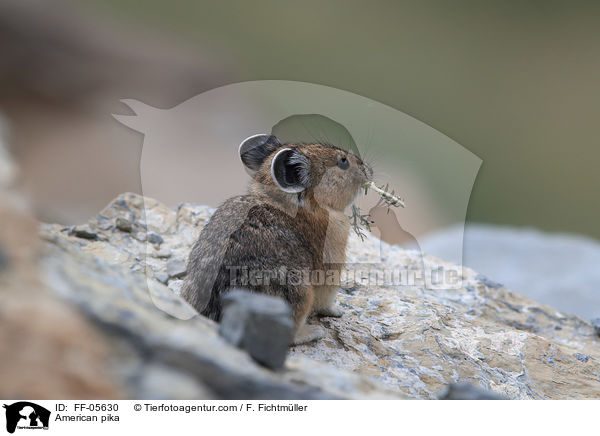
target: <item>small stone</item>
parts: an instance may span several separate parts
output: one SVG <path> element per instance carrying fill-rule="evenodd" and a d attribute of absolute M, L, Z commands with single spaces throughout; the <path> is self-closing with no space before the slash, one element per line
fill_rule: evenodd
<path fill-rule="evenodd" d="M 161 236 L 155 233 L 150 232 L 149 234 L 148 232 L 147 238 L 148 242 L 158 245 L 162 244 L 164 240 L 163 239 Z"/>
<path fill-rule="evenodd" d="M 160 250 L 156 250 L 152 252 L 152 256 L 156 258 L 167 258 L 171 257 L 172 253 L 171 250 L 170 250 L 166 248 L 161 248 Z"/>
<path fill-rule="evenodd" d="M 131 233 L 133 226 L 133 225 L 132 221 L 121 217 L 118 217 L 116 220 L 115 225 L 117 229 L 123 232 L 130 233 Z"/>
<path fill-rule="evenodd" d="M 223 297 L 223 314 L 219 330 L 220 335 L 232 344 L 246 351 L 254 360 L 267 367 L 274 369 L 281 368 L 284 364 L 289 347 L 293 340 L 295 328 L 290 307 L 282 298 L 240 290 L 232 290 Z"/>
<path fill-rule="evenodd" d="M 172 258 L 167 263 L 167 272 L 170 278 L 180 278 L 186 275 L 187 270 L 186 263 L 180 259 Z"/>
<path fill-rule="evenodd" d="M 596 318 L 592 320 L 591 319 L 591 323 L 594 328 L 597 335 L 600 336 L 600 318 Z"/>
<path fill-rule="evenodd" d="M 164 284 L 167 284 L 169 277 L 169 275 L 164 273 L 159 273 L 154 276 L 155 279 Z"/>
<path fill-rule="evenodd" d="M 507 399 L 502 396 L 494 392 L 483 389 L 465 382 L 454 383 L 447 386 L 447 388 L 438 395 L 438 399 L 443 400 L 502 400 Z"/>
<path fill-rule="evenodd" d="M 133 236 L 135 239 L 141 242 L 145 242 L 147 238 L 145 232 L 140 232 L 142 231 L 135 233 Z"/>
<path fill-rule="evenodd" d="M 83 227 L 80 227 L 76 226 L 70 230 L 69 234 L 83 239 L 94 240 L 98 239 L 98 235 L 97 233 Z"/>

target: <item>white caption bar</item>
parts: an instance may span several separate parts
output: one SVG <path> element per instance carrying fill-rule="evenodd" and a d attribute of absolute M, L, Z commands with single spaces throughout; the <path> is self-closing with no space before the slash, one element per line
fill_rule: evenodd
<path fill-rule="evenodd" d="M 12 425 L 13 434 L 20 436 L 83 435 L 137 434 L 146 435 L 161 435 L 206 434 L 213 431 L 222 434 L 238 431 L 242 434 L 281 435 L 314 433 L 338 435 L 359 434 L 367 436 L 392 433 L 403 435 L 432 434 L 488 435 L 530 434 L 585 434 L 597 425 L 597 412 L 600 401 L 292 401 L 178 401 L 43 401 L 5 400 L 1 434 L 9 434 Z"/>

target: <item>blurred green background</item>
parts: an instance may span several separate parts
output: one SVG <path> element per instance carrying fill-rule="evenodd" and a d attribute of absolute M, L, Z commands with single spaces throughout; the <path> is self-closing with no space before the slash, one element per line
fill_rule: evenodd
<path fill-rule="evenodd" d="M 409 114 L 454 139 L 483 160 L 468 211 L 468 220 L 582 233 L 600 238 L 598 194 L 600 151 L 597 129 L 600 118 L 600 2 L 559 1 L 372 1 L 270 1 L 229 1 L 211 2 L 187 0 L 168 1 L 94 0 L 85 5 L 94 15 L 176 39 L 182 45 L 197 51 L 208 68 L 213 58 L 230 67 L 228 76 L 212 82 L 211 86 L 250 80 L 275 79 L 305 81 L 343 89 L 381 102 Z"/>

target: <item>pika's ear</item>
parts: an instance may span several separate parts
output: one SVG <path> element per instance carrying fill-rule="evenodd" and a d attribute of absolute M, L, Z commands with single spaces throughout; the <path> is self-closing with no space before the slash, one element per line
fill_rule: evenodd
<path fill-rule="evenodd" d="M 273 135 L 259 134 L 247 138 L 239 145 L 239 155 L 244 165 L 248 168 L 254 171 L 258 170 L 266 158 L 276 150 L 281 145 L 278 139 Z"/>
<path fill-rule="evenodd" d="M 271 176 L 279 188 L 285 192 L 292 193 L 296 193 L 304 191 L 308 186 L 310 182 L 310 162 L 306 156 L 294 149 L 288 148 L 283 148 L 273 157 L 271 165 Z"/>

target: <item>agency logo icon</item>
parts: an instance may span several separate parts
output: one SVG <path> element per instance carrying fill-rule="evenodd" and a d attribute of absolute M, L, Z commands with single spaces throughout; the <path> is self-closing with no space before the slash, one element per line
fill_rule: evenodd
<path fill-rule="evenodd" d="M 8 405 L 4 404 L 6 419 L 6 429 L 10 434 L 14 433 L 16 429 L 43 429 L 48 430 L 49 422 L 51 412 L 47 409 L 35 403 L 25 401 L 21 401 Z"/>

